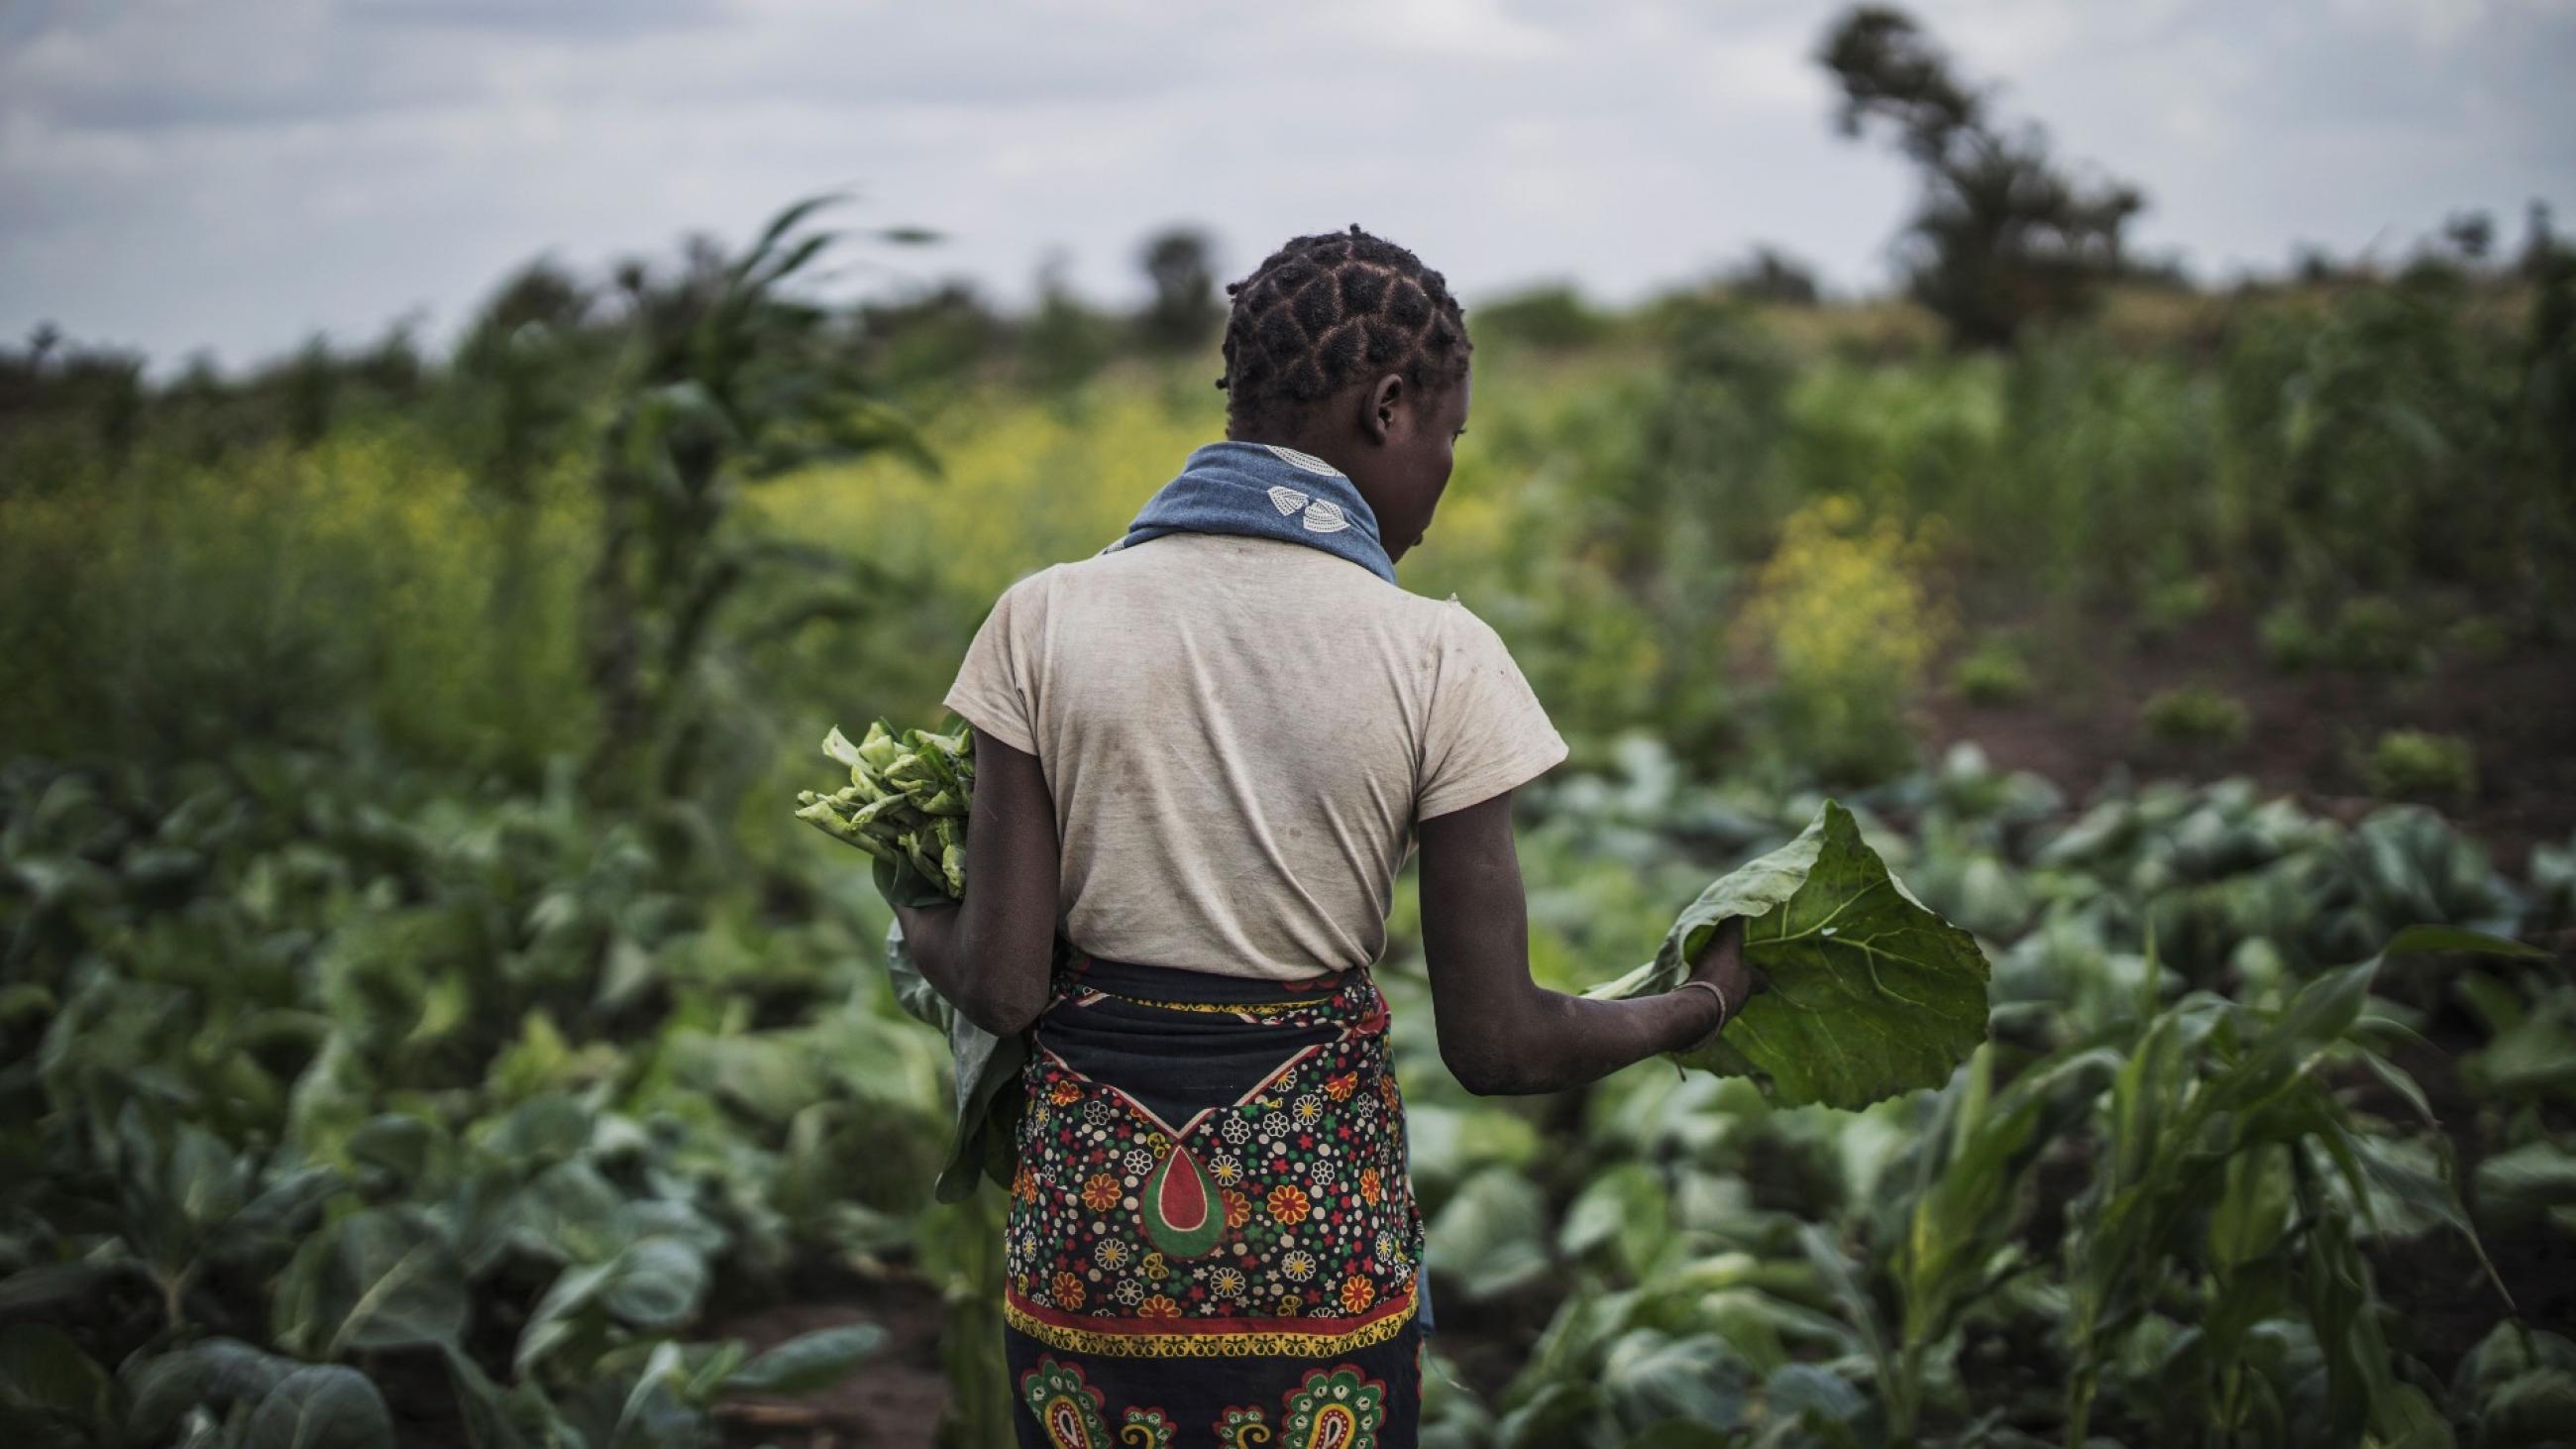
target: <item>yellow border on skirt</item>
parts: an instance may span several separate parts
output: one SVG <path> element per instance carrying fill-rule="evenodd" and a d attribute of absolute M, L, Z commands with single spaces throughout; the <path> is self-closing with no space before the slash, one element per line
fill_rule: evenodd
<path fill-rule="evenodd" d="M 1286 1330 L 1247 1332 L 1155 1333 L 1102 1333 L 1048 1323 L 1036 1318 L 1006 1296 L 1002 1305 L 1008 1325 L 1055 1348 L 1098 1355 L 1155 1358 L 1277 1356 L 1323 1357 L 1341 1354 L 1393 1338 L 1414 1315 L 1420 1301 L 1417 1293 L 1397 1312 L 1343 1333 L 1326 1335 Z"/>
<path fill-rule="evenodd" d="M 1077 997 L 1099 997 L 1155 1008 L 1177 1011 L 1250 1016 L 1278 1015 L 1301 1010 L 1310 1010 L 1331 1005 L 1335 999 L 1327 994 L 1310 1001 L 1264 1001 L 1232 1003 L 1166 1001 L 1125 995 L 1082 986 L 1073 993 Z"/>

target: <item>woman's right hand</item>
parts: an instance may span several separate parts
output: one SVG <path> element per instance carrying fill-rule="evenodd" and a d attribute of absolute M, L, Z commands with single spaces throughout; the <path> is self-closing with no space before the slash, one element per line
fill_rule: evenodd
<path fill-rule="evenodd" d="M 1705 982 L 1722 993 L 1726 1006 L 1726 1019 L 1731 1021 L 1751 997 L 1768 988 L 1767 980 L 1743 956 L 1745 917 L 1730 916 L 1712 933 L 1692 962 L 1688 980 Z"/>

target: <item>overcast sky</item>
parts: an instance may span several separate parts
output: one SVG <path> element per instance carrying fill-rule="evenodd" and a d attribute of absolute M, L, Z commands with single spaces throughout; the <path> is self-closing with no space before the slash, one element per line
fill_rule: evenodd
<path fill-rule="evenodd" d="M 950 238 L 933 250 L 851 250 L 850 290 L 963 272 L 1007 304 L 1025 300 L 1042 259 L 1062 247 L 1075 286 L 1106 301 L 1138 294 L 1137 239 L 1174 220 L 1207 225 L 1231 277 L 1290 234 L 1358 223 L 1416 249 L 1473 302 L 1530 281 L 1568 277 L 1613 302 L 1705 272 L 1765 240 L 1812 261 L 1836 289 L 1881 287 L 1913 181 L 1882 144 L 1840 140 L 1813 47 L 1839 6 L 1786 0 L 1301 0 L 1264 6 L 1097 0 L 0 0 L 0 332 L 20 337 L 46 319 L 78 339 L 146 348 L 159 375 L 200 347 L 229 365 L 282 352 L 316 329 L 354 343 L 416 310 L 438 346 L 505 271 L 546 250 L 581 268 L 637 253 L 669 258 L 690 230 L 739 240 L 787 200 L 836 185 L 863 192 L 849 221 L 936 227 Z M 2576 0 L 1924 0 L 1910 7 L 1972 78 L 2004 82 L 2003 113 L 2043 120 L 2062 154 L 2142 185 L 2152 204 L 2133 236 L 2208 275 L 2282 264 L 2296 241 L 2397 257 L 2456 210 L 2488 209 L 2510 245 L 2534 196 L 2576 230 Z"/>

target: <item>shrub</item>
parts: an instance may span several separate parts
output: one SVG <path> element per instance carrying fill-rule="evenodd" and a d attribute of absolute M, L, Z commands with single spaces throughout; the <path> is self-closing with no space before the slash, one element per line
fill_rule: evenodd
<path fill-rule="evenodd" d="M 1539 286 L 1479 305 L 1476 312 L 1476 340 L 1505 340 L 1544 350 L 1569 350 L 1599 343 L 1610 331 L 1610 320 L 1569 284 L 1558 283 Z"/>
<path fill-rule="evenodd" d="M 2242 703 L 2222 691 L 2202 684 L 2163 690 L 2147 700 L 2140 717 L 2150 736 L 2161 742 L 2174 745 L 2232 745 L 2244 739 L 2250 723 L 2248 711 Z"/>
<path fill-rule="evenodd" d="M 2458 736 L 2414 729 L 2399 729 L 2383 732 L 2372 746 L 2362 771 L 2373 793 L 2393 797 L 2448 796 L 2464 801 L 2475 795 L 2474 753 L 2468 741 Z"/>
<path fill-rule="evenodd" d="M 1793 753 L 1829 777 L 1867 781 L 1904 764 L 1913 750 L 1901 709 L 1920 688 L 1929 660 L 1951 627 L 1948 607 L 1934 598 L 1920 576 L 1937 524 L 1911 536 L 1890 517 L 1869 517 L 1857 501 L 1832 494 L 1800 509 L 1787 520 L 1780 546 L 1760 571 L 1745 620 L 1763 638 L 1780 670 L 1779 723 Z"/>
<path fill-rule="evenodd" d="M 2262 653 L 2275 669 L 2285 671 L 2299 671 L 2318 663 L 2325 654 L 2325 642 L 2298 604 L 2285 602 L 2266 613 L 2257 626 Z"/>
<path fill-rule="evenodd" d="M 2010 642 L 1990 635 L 1954 664 L 1950 678 L 1951 687 L 1959 697 L 1973 704 L 2005 704 L 2025 699 L 2032 691 L 2033 683 L 2029 669 Z"/>
<path fill-rule="evenodd" d="M 430 758 L 479 760 L 531 776 L 548 753 L 574 746 L 588 727 L 572 608 L 593 515 L 575 476 L 558 467 L 538 470 L 522 503 L 496 504 L 407 424 L 348 426 L 301 453 L 266 443 L 203 467 L 155 446 L 140 450 L 125 475 L 56 496 L 12 498 L 0 507 L 0 654 L 18 677 L 0 693 L 0 737 L 12 752 L 219 759 L 246 742 L 331 740 L 358 723 Z"/>
<path fill-rule="evenodd" d="M 2339 611 L 2327 641 L 2330 656 L 2341 666 L 2363 670 L 2402 670 L 2416 663 L 2419 652 L 2414 621 L 2396 601 L 2382 596 L 2363 595 L 2347 600 Z"/>
<path fill-rule="evenodd" d="M 2216 581 L 2202 574 L 2162 581 L 2149 589 L 2141 602 L 2136 626 L 2141 639 L 2152 642 L 2171 638 L 2184 626 L 2206 614 L 2217 600 Z"/>
<path fill-rule="evenodd" d="M 2505 657 L 2511 650 L 2513 639 L 2511 630 L 2502 620 L 2481 615 L 2456 619 L 2443 633 L 2443 646 L 2446 651 L 2466 661 L 2477 663 L 2493 663 Z"/>

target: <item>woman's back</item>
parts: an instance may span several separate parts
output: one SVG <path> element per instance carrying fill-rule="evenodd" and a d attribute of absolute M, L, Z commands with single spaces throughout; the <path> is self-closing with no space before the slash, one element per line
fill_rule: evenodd
<path fill-rule="evenodd" d="M 1427 530 L 1472 401 L 1461 308 L 1418 256 L 1357 229 L 1295 238 L 1229 293 L 1226 441 L 1196 449 L 1109 550 L 1019 579 L 980 628 L 947 700 L 978 732 L 965 893 L 953 910 L 896 909 L 924 975 L 973 1027 L 1027 1047 L 1010 1142 L 1004 1340 L 1023 1445 L 1198 1442 L 1415 1443 L 1424 1322 L 1423 1223 L 1410 1186 L 1402 1094 L 1389 1067 L 1390 1014 L 1372 979 L 1394 875 L 1420 841 L 1423 946 L 1443 1059 L 1470 1091 L 1549 1091 L 1708 1040 L 1746 989 L 1737 933 L 1664 997 L 1594 1002 L 1539 988 L 1528 972 L 1525 904 L 1511 837 L 1510 792 L 1568 754 L 1499 637 L 1461 603 L 1402 591 L 1394 564 Z M 988 1099 L 972 1032 L 960 1032 L 960 1104 L 970 1119 Z"/>
<path fill-rule="evenodd" d="M 1039 757 L 1055 807 L 1061 851 L 1060 928 L 1068 941 L 1097 958 L 1288 981 L 1369 965 L 1382 953 L 1393 881 L 1413 841 L 1415 821 L 1488 799 L 1550 769 L 1568 750 L 1497 635 L 1461 603 L 1418 596 L 1328 553 L 1280 540 L 1227 534 L 1179 533 L 1031 573 L 1005 592 L 976 636 L 944 704 L 1005 743 Z"/>

